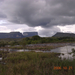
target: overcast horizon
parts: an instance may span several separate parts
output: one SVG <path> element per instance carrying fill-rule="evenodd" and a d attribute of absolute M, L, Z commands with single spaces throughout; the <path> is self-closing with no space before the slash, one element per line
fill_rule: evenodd
<path fill-rule="evenodd" d="M 39 36 L 44 37 L 50 37 L 54 35 L 54 34 L 58 32 L 71 33 L 75 33 L 75 0 L 0 0 L 0 32 L 4 32 L 8 33 L 9 32 L 13 32 L 18 31 L 22 33 L 25 32 L 38 32 Z"/>

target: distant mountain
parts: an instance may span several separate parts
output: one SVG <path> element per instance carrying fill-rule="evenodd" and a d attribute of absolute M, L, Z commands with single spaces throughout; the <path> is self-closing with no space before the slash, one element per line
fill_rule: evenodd
<path fill-rule="evenodd" d="M 56 34 L 51 37 L 75 37 L 75 34 L 73 33 L 67 33 L 57 32 Z"/>
<path fill-rule="evenodd" d="M 0 39 L 7 38 L 21 38 L 34 36 L 39 34 L 36 32 L 24 32 L 23 34 L 19 32 L 11 32 L 9 33 L 0 33 Z"/>
<path fill-rule="evenodd" d="M 0 33 L 0 38 L 20 38 L 25 37 L 21 34 L 23 33 L 17 32 L 12 32 L 8 33 Z"/>
<path fill-rule="evenodd" d="M 31 37 L 39 34 L 36 32 L 23 32 L 23 36 L 27 37 Z"/>

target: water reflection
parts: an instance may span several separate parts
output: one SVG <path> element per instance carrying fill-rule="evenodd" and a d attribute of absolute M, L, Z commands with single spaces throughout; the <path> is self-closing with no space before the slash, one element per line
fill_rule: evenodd
<path fill-rule="evenodd" d="M 62 59 L 72 59 L 70 60 L 75 59 L 75 56 L 72 56 L 75 54 L 73 53 L 72 52 L 73 47 L 75 50 L 75 46 L 63 46 L 65 47 L 55 48 L 57 49 L 53 49 L 49 52 L 61 53 L 59 57 Z"/>
<path fill-rule="evenodd" d="M 72 52 L 72 48 L 74 48 L 75 50 L 75 46 L 63 46 L 65 47 L 61 47 L 54 49 L 53 48 L 50 52 L 63 53 L 68 53 Z"/>
<path fill-rule="evenodd" d="M 71 53 L 73 48 L 75 49 L 75 46 L 73 45 L 69 45 L 67 46 L 61 47 L 53 49 L 49 51 L 50 50 L 46 51 L 36 50 L 37 51 L 33 50 L 34 52 L 35 51 L 36 52 L 50 52 L 61 53 L 59 57 L 61 57 L 61 59 L 65 59 L 63 58 L 68 59 L 74 59 L 75 57 L 75 56 L 72 56 L 75 54 Z M 30 50 L 24 49 L 26 50 L 22 49 L 18 50 L 14 49 L 10 49 L 8 50 L 10 53 L 15 52 L 21 52 L 28 51 L 32 51 Z M 5 48 L 4 51 L 7 51 Z M 0 60 L 2 60 L 1 57 Z M 0 50 L 2 50 L 1 48 Z"/>
<path fill-rule="evenodd" d="M 2 57 L 0 57 L 0 62 L 2 59 Z"/>
<path fill-rule="evenodd" d="M 28 51 L 32 51 L 30 50 L 24 49 L 26 50 L 22 49 L 18 50 L 14 49 L 10 49 L 9 53 L 10 51 L 11 53 L 14 52 L 21 52 Z"/>

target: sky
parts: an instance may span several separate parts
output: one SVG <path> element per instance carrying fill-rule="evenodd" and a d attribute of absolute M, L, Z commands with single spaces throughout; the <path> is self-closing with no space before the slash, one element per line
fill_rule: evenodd
<path fill-rule="evenodd" d="M 38 32 L 39 36 L 44 37 L 50 37 L 54 35 L 54 34 L 58 32 L 71 33 L 75 33 L 75 0 L 0 0 L 0 32 L 13 32 L 18 31 L 22 33 L 25 32 Z"/>

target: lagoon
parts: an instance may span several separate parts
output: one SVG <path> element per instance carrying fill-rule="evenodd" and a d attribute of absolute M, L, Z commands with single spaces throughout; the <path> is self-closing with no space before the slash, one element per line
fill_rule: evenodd
<path fill-rule="evenodd" d="M 48 50 L 44 51 L 38 50 L 34 50 L 33 51 L 38 52 L 48 52 L 60 53 L 60 56 L 58 56 L 62 58 L 60 59 L 74 59 L 75 57 L 75 55 L 74 57 L 72 52 L 71 54 L 73 47 L 75 50 L 75 45 L 65 45 L 67 46 L 60 47 L 53 49 L 49 50 L 51 51 Z M 24 51 L 24 49 L 18 50 L 14 49 L 16 50 L 11 49 L 13 50 L 10 49 L 10 52 L 22 52 L 27 51 L 31 51 L 33 50 L 29 50 L 25 49 Z"/>
<path fill-rule="evenodd" d="M 60 53 L 60 54 L 59 58 L 64 59 L 71 59 L 75 58 L 75 55 L 74 57 L 72 52 L 71 54 L 73 47 L 75 50 L 75 44 L 66 44 L 66 46 L 60 47 L 53 49 L 44 51 L 40 50 L 32 50 L 24 49 L 26 50 L 22 49 L 18 50 L 19 49 L 11 49 L 7 50 L 10 52 L 8 53 L 16 52 L 20 52 L 29 51 L 42 52 L 49 52 Z M 5 48 L 4 51 L 7 51 Z M 55 43 L 54 45 L 56 45 Z M 0 50 L 2 50 L 1 48 Z M 2 60 L 1 58 L 0 60 Z"/>

